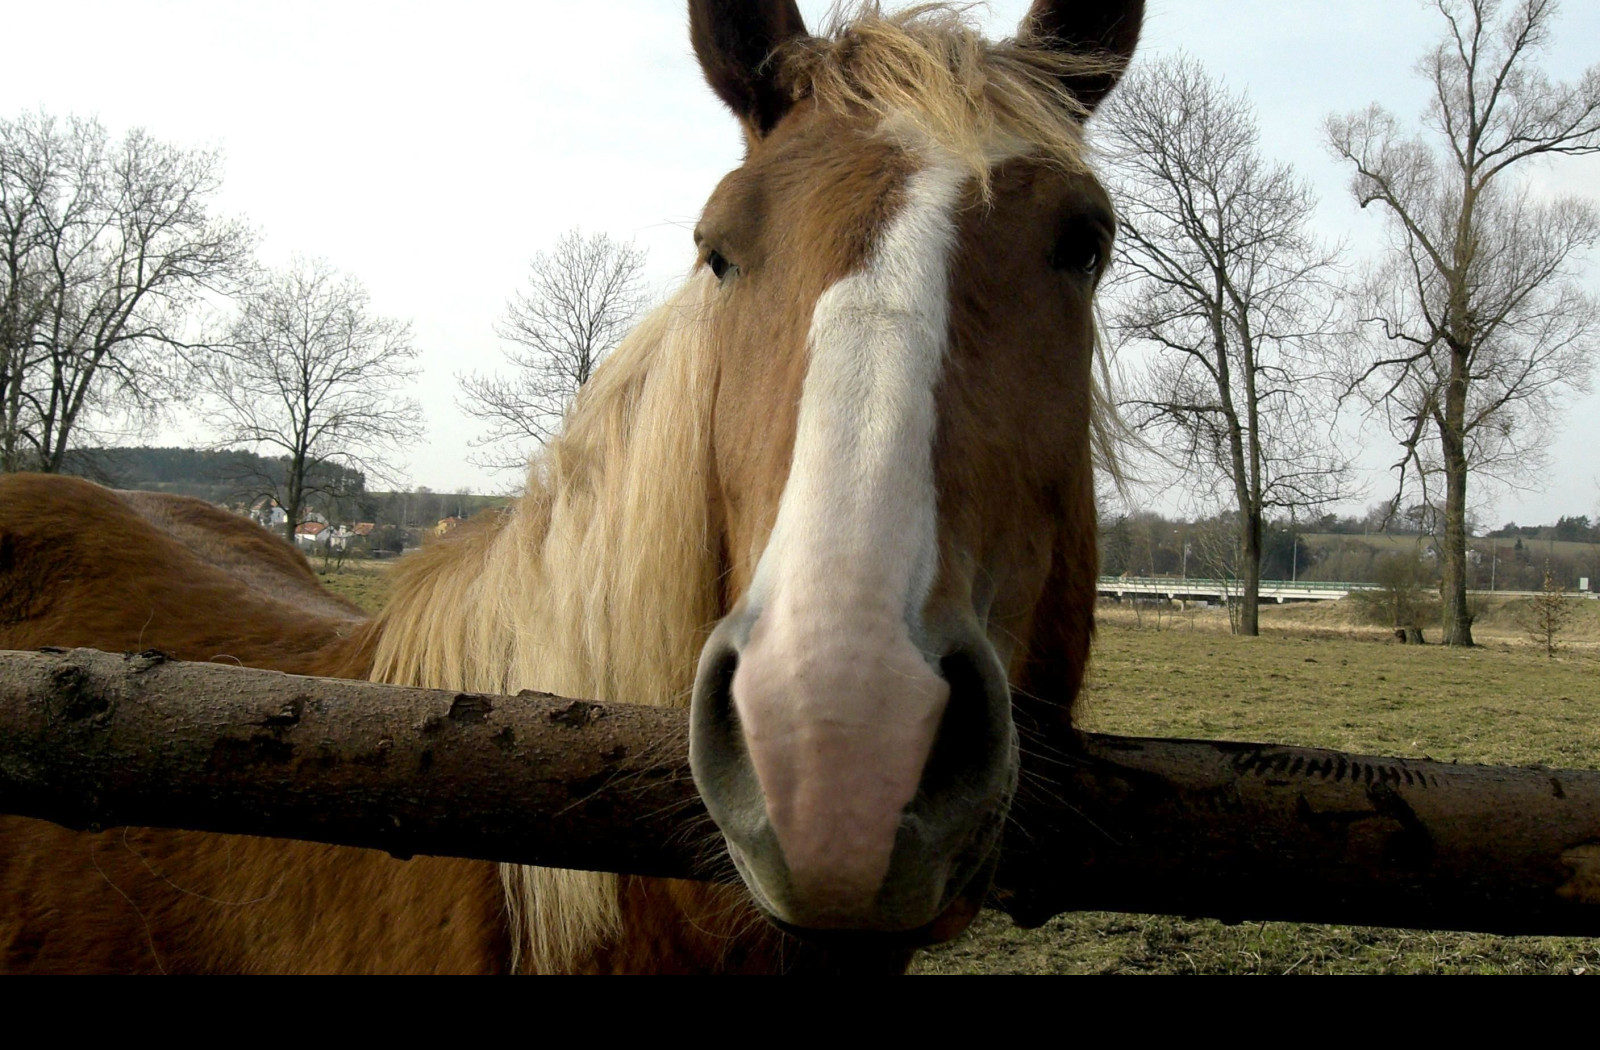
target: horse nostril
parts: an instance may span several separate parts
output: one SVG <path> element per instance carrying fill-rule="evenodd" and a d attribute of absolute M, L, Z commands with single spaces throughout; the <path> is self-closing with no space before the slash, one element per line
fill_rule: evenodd
<path fill-rule="evenodd" d="M 736 732 L 738 717 L 732 698 L 732 685 L 739 663 L 738 651 L 730 646 L 712 655 L 700 673 L 697 691 L 703 691 L 707 703 L 706 716 Z"/>
<path fill-rule="evenodd" d="M 950 688 L 949 697 L 921 781 L 919 793 L 926 802 L 973 797 L 994 778 L 997 768 L 1004 768 L 1013 735 L 1009 715 L 1009 687 L 993 658 L 967 650 L 956 650 L 940 660 L 940 672 Z"/>
<path fill-rule="evenodd" d="M 734 702 L 732 684 L 740 659 L 737 647 L 724 641 L 720 642 L 714 637 L 703 652 L 691 703 L 690 764 L 697 787 L 720 825 L 736 814 L 748 820 L 764 813 L 764 801 L 751 763 L 741 721 Z"/>
<path fill-rule="evenodd" d="M 714 647 L 708 646 L 703 655 L 697 674 L 691 705 L 691 747 L 698 740 L 704 740 L 706 754 L 700 756 L 714 758 L 743 752 L 743 740 L 737 712 L 733 701 L 732 684 L 739 662 L 738 651 L 731 644 Z"/>

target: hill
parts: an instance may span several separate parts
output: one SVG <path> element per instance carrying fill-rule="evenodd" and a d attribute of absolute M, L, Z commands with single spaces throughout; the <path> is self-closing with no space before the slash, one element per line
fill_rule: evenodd
<path fill-rule="evenodd" d="M 210 450 L 189 448 L 143 446 L 76 449 L 68 454 L 62 473 L 83 477 L 115 488 L 168 492 L 191 496 L 224 506 L 246 503 L 263 493 L 262 477 L 281 476 L 286 466 L 286 459 L 264 457 L 245 450 Z M 329 488 L 359 494 L 365 491 L 364 475 L 334 464 L 319 464 L 317 471 Z"/>
<path fill-rule="evenodd" d="M 143 446 L 81 449 L 69 453 L 64 472 L 116 488 L 190 495 L 234 510 L 248 504 L 268 491 L 261 479 L 284 475 L 287 461 L 246 451 Z M 439 493 L 425 487 L 399 491 L 368 491 L 362 473 L 326 462 L 315 468 L 319 487 L 340 493 L 337 497 L 313 496 L 308 506 L 332 522 L 366 522 L 403 529 L 426 529 L 449 517 L 468 518 L 487 508 L 505 505 L 509 497 L 480 495 L 466 492 Z"/>

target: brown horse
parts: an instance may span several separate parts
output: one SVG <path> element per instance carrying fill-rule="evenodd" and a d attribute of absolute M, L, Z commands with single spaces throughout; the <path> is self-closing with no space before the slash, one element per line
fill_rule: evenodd
<path fill-rule="evenodd" d="M 0 951 L 12 969 L 157 970 L 781 971 L 904 968 L 911 946 L 958 933 L 985 895 L 1019 772 L 1018 728 L 1062 737 L 1088 654 L 1096 567 L 1091 469 L 1099 401 L 1091 302 L 1113 235 L 1112 207 L 1082 162 L 1081 123 L 1118 77 L 1138 37 L 1143 3 L 1037 2 L 1014 42 L 985 42 L 954 9 L 932 7 L 889 18 L 866 6 L 814 37 L 790 0 L 691 0 L 691 38 L 709 83 L 744 125 L 747 157 L 713 192 L 695 234 L 700 262 L 678 294 L 641 324 L 585 389 L 513 511 L 480 519 L 397 567 L 390 605 L 370 623 L 322 592 L 301 560 L 250 525 L 191 504 L 33 476 L 0 481 L 0 647 L 86 645 L 447 688 L 559 694 L 691 707 L 691 761 L 745 888 L 421 858 L 406 863 L 361 850 L 163 830 L 80 834 L 20 818 L 0 821 Z"/>

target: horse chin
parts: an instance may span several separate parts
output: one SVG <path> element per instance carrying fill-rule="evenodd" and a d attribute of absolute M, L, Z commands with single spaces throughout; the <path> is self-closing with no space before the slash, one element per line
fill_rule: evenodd
<path fill-rule="evenodd" d="M 966 930 L 981 909 L 991 886 L 1000 856 L 999 834 L 989 836 L 979 859 L 961 864 L 966 877 L 942 894 L 937 910 L 927 921 L 909 921 L 903 912 L 870 916 L 821 916 L 802 923 L 785 919 L 761 889 L 737 847 L 729 841 L 729 853 L 746 886 L 758 911 L 776 928 L 795 938 L 845 951 L 912 950 L 948 942 Z"/>
<path fill-rule="evenodd" d="M 966 929 L 981 908 L 981 900 L 962 897 L 952 902 L 943 913 L 931 922 L 908 930 L 880 931 L 866 931 L 855 929 L 821 929 L 799 926 L 784 922 L 763 911 L 769 921 L 781 931 L 800 940 L 847 952 L 859 951 L 865 953 L 899 950 L 909 951 L 941 944 L 953 939 Z"/>

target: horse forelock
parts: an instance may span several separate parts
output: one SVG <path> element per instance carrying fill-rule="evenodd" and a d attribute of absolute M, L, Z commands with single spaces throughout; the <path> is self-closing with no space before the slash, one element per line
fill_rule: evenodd
<path fill-rule="evenodd" d="M 1008 161 L 1024 157 L 1066 173 L 1092 176 L 1091 153 L 1083 134 L 1089 111 L 1067 85 L 1088 76 L 1120 75 L 1126 59 L 1107 54 L 1047 49 L 1010 39 L 988 40 L 972 18 L 972 4 L 932 2 L 885 15 L 876 0 L 838 4 L 819 34 L 789 41 L 773 56 L 795 97 L 851 122 L 865 121 L 912 158 L 914 167 L 960 166 L 966 172 L 983 203 L 992 199 L 994 173 Z M 1124 479 L 1120 450 L 1131 440 L 1116 411 L 1105 347 L 1097 332 L 1089 391 L 1092 404 L 1089 418 L 1095 467 L 1120 490 Z"/>
<path fill-rule="evenodd" d="M 1029 46 L 1013 40 L 990 41 L 972 19 L 970 4 L 928 3 L 888 16 L 872 0 L 838 6 L 820 35 L 800 37 L 784 45 L 774 57 L 795 99 L 808 98 L 834 113 L 869 115 L 886 134 L 934 144 L 963 166 L 986 198 L 992 166 L 1007 157 L 1027 153 L 1071 173 L 1087 171 L 1081 127 L 1089 112 L 1066 85 L 1070 78 L 1120 71 L 1121 61 L 1112 57 Z"/>

